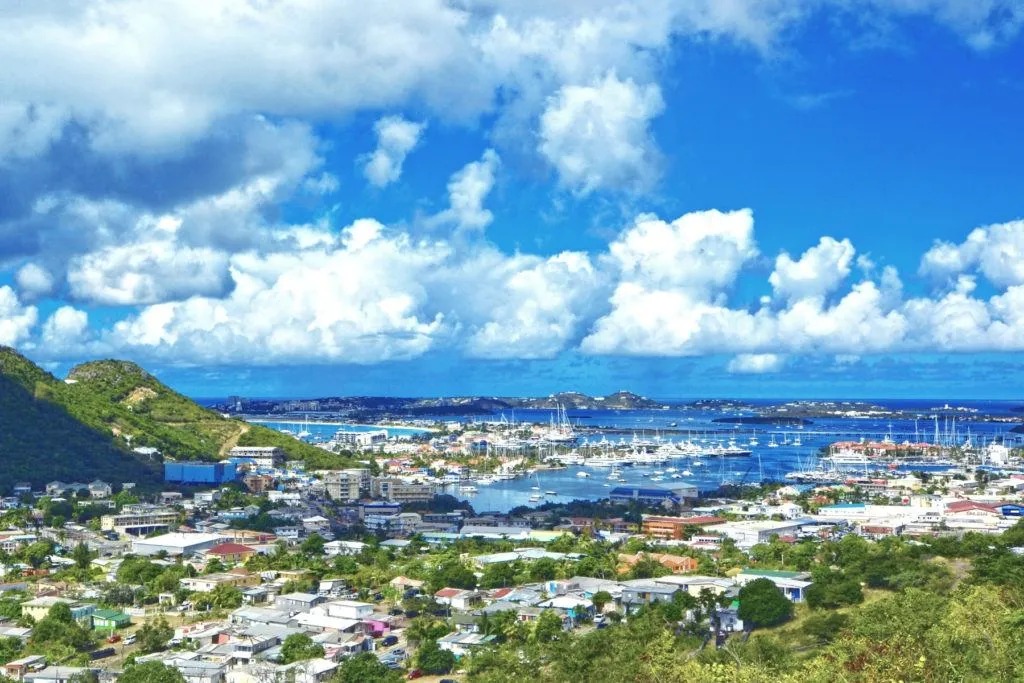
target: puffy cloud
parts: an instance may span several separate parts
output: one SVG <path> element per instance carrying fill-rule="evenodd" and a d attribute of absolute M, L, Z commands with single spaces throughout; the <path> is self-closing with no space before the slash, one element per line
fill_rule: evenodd
<path fill-rule="evenodd" d="M 15 275 L 15 280 L 21 292 L 29 297 L 34 298 L 47 295 L 52 292 L 55 284 L 53 276 L 47 269 L 36 263 L 30 262 L 21 267 Z"/>
<path fill-rule="evenodd" d="M 498 154 L 492 149 L 487 149 L 479 161 L 470 162 L 452 176 L 448 184 L 449 208 L 429 218 L 426 223 L 431 226 L 450 225 L 461 231 L 482 231 L 493 221 L 493 213 L 482 205 L 494 186 L 498 169 L 501 163 Z"/>
<path fill-rule="evenodd" d="M 414 357 L 442 348 L 481 358 L 549 358 L 571 347 L 590 354 L 665 356 L 734 354 L 730 372 L 777 370 L 790 355 L 858 356 L 895 352 L 1018 351 L 1024 349 L 1024 284 L 1011 286 L 987 300 L 977 296 L 974 276 L 961 273 L 953 287 L 940 296 L 904 299 L 900 277 L 893 267 L 867 268 L 863 279 L 842 290 L 857 255 L 851 244 L 824 238 L 796 260 L 781 253 L 769 282 L 777 294 L 750 308 L 734 303 L 731 288 L 758 254 L 750 210 L 693 212 L 668 223 L 652 215 L 639 215 L 601 255 L 567 252 L 546 256 L 503 252 L 485 241 L 450 238 L 424 239 L 371 219 L 358 220 L 336 233 L 321 226 L 284 226 L 264 245 L 231 255 L 211 250 L 216 268 L 197 256 L 210 255 L 174 242 L 183 222 L 173 217 L 157 217 L 148 232 L 164 238 L 105 248 L 73 263 L 68 281 L 71 291 L 90 301 L 151 304 L 101 332 L 89 333 L 85 312 L 63 309 L 46 321 L 38 338 L 53 355 L 80 352 L 83 343 L 96 352 L 197 363 L 368 363 Z M 38 315 L 8 288 L 0 288 L 0 340 L 31 346 Z M 228 292 L 220 276 L 234 284 Z"/>
<path fill-rule="evenodd" d="M 610 299 L 611 311 L 596 321 L 589 335 L 582 340 L 580 347 L 584 352 L 607 355 L 668 356 L 700 355 L 719 352 L 742 351 L 760 347 L 771 331 L 771 320 L 764 314 L 753 315 L 743 310 L 736 310 L 706 301 L 683 289 L 649 289 L 637 283 L 627 282 L 618 285 Z"/>
<path fill-rule="evenodd" d="M 623 280 L 642 283 L 652 287 L 679 287 L 704 293 L 728 286 L 733 282 L 741 267 L 758 253 L 753 234 L 753 214 L 748 208 L 740 211 L 723 212 L 716 210 L 687 213 L 669 224 L 651 214 L 642 214 L 609 247 L 609 253 Z"/>
<path fill-rule="evenodd" d="M 851 242 L 847 239 L 839 241 L 827 236 L 821 238 L 818 244 L 804 252 L 799 260 L 794 261 L 787 252 L 781 253 L 776 260 L 775 269 L 768 278 L 777 295 L 790 300 L 808 298 L 823 297 L 835 290 L 849 275 L 855 250 Z"/>
<path fill-rule="evenodd" d="M 900 282 L 893 268 L 883 269 L 881 284 L 864 279 L 830 307 L 824 297 L 835 290 L 848 275 L 856 252 L 850 242 L 824 238 L 796 261 L 784 253 L 779 256 L 769 282 L 788 303 L 782 310 L 771 310 L 771 299 L 763 300 L 756 311 L 728 306 L 728 291 L 743 268 L 757 253 L 750 210 L 727 213 L 711 211 L 686 214 L 670 224 L 644 216 L 609 247 L 609 252 L 618 265 L 621 279 L 611 298 L 611 311 L 596 321 L 589 336 L 582 341 L 581 348 L 592 353 L 643 355 L 693 355 L 730 352 L 743 354 L 800 353 L 841 353 L 885 350 L 899 345 L 907 331 L 906 318 L 897 309 Z"/>
<path fill-rule="evenodd" d="M 377 138 L 377 149 L 363 159 L 364 174 L 370 183 L 377 187 L 383 187 L 399 179 L 406 156 L 416 147 L 427 124 L 409 121 L 399 116 L 390 116 L 378 120 L 374 127 Z"/>
<path fill-rule="evenodd" d="M 587 255 L 579 252 L 565 252 L 546 259 L 522 256 L 475 259 L 470 287 L 482 287 L 483 291 L 502 293 L 494 301 L 489 297 L 479 297 L 477 304 L 485 304 L 484 320 L 468 338 L 466 349 L 470 356 L 490 358 L 547 358 L 555 356 L 576 339 L 584 322 L 590 320 L 596 307 L 600 307 L 600 295 L 604 287 L 599 274 Z M 479 279 L 475 277 L 481 265 L 488 271 Z M 468 310 L 462 317 L 472 321 Z"/>
<path fill-rule="evenodd" d="M 650 121 L 663 112 L 664 106 L 659 87 L 655 84 L 637 85 L 632 79 L 620 80 L 613 72 L 589 85 L 566 85 L 550 98 L 540 120 L 540 153 L 557 171 L 560 183 L 582 196 L 599 189 L 619 189 L 642 190 L 648 188 L 658 176 L 659 156 L 649 128 Z"/>
<path fill-rule="evenodd" d="M 727 371 L 731 373 L 746 374 L 762 374 L 778 372 L 785 366 L 785 357 L 777 354 L 742 354 L 731 359 L 727 365 Z"/>
<path fill-rule="evenodd" d="M 87 313 L 70 306 L 61 306 L 43 324 L 41 338 L 44 354 L 51 355 L 62 352 L 75 351 L 79 349 L 82 342 L 88 335 L 89 330 Z"/>
<path fill-rule="evenodd" d="M 185 298 L 195 295 L 220 297 L 229 291 L 233 285 L 229 269 L 229 258 L 226 253 L 208 248 L 183 247 L 173 240 L 160 240 L 109 247 L 75 258 L 70 265 L 67 277 L 72 296 L 82 300 L 109 305 L 130 305 L 149 304 Z"/>
<path fill-rule="evenodd" d="M 1006 287 L 1024 283 L 1024 219 L 977 228 L 970 233 L 965 241 L 960 244 L 938 241 L 922 257 L 919 272 L 938 281 L 947 281 L 967 272 L 979 272 L 997 287 Z"/>
<path fill-rule="evenodd" d="M 443 313 L 428 311 L 430 303 L 423 283 L 425 276 L 438 268 L 450 254 L 443 243 L 416 242 L 405 233 L 391 233 L 374 221 L 359 221 L 343 231 L 340 247 L 271 255 L 243 254 L 235 257 L 230 268 L 237 287 L 224 299 L 196 296 L 181 302 L 157 304 L 143 309 L 140 314 L 115 325 L 105 341 L 113 345 L 161 357 L 201 359 L 205 362 L 281 363 L 324 360 L 363 363 L 415 356 L 426 352 L 447 329 Z"/>
<path fill-rule="evenodd" d="M 9 285 L 0 286 L 0 345 L 17 346 L 27 341 L 38 321 L 38 311 L 36 307 L 22 305 L 13 289 Z"/>

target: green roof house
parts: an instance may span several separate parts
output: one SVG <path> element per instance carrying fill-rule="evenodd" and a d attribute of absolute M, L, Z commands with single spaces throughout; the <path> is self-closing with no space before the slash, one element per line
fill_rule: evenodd
<path fill-rule="evenodd" d="M 92 626 L 94 630 L 111 630 L 124 627 L 130 625 L 132 619 L 129 615 L 119 611 L 107 609 L 97 609 L 93 612 L 92 619 L 93 621 Z"/>

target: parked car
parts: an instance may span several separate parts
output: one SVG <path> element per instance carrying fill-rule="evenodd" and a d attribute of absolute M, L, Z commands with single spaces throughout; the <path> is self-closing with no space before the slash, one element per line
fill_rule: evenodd
<path fill-rule="evenodd" d="M 124 641 L 125 645 L 131 645 L 135 643 L 138 637 L 134 634 L 132 634 L 125 637 Z"/>
<path fill-rule="evenodd" d="M 398 643 L 398 637 L 393 635 L 387 635 L 381 642 L 382 646 L 389 647 Z"/>
<path fill-rule="evenodd" d="M 414 618 L 418 617 L 420 613 L 418 611 L 414 610 L 409 610 L 405 612 L 405 616 L 411 619 Z"/>
<path fill-rule="evenodd" d="M 388 653 L 391 657 L 402 658 L 406 658 L 407 654 L 405 650 L 401 648 L 397 648 L 392 650 Z"/>
<path fill-rule="evenodd" d="M 113 634 L 107 638 L 107 643 L 111 643 L 111 644 L 119 642 L 122 640 L 121 636 L 118 634 Z"/>
<path fill-rule="evenodd" d="M 408 673 L 407 679 L 409 680 L 421 678 L 423 676 L 423 672 L 418 669 L 414 669 Z"/>
<path fill-rule="evenodd" d="M 403 614 L 403 610 L 402 609 L 398 607 L 394 607 L 389 610 L 389 614 L 393 616 L 398 616 Z"/>
<path fill-rule="evenodd" d="M 115 648 L 109 647 L 91 652 L 89 656 L 91 660 L 96 660 L 105 658 L 111 656 L 115 654 Z"/>

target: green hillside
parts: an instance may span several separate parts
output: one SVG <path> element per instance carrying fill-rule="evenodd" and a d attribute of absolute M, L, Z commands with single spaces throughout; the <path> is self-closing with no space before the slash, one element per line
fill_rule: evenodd
<path fill-rule="evenodd" d="M 9 489 L 14 481 L 25 480 L 38 484 L 55 479 L 81 481 L 100 478 L 116 482 L 134 480 L 143 483 L 160 479 L 160 462 L 133 453 L 131 449 L 146 446 L 158 449 L 166 458 L 212 460 L 222 459 L 235 444 L 280 446 L 290 459 L 304 460 L 310 468 L 351 466 L 351 459 L 336 456 L 265 427 L 224 418 L 170 389 L 135 363 L 112 360 L 88 362 L 71 369 L 66 382 L 56 378 L 11 349 L 0 346 L 0 490 Z"/>

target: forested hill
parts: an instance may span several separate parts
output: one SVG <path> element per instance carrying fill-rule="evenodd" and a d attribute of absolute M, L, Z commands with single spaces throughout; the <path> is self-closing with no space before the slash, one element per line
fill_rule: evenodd
<path fill-rule="evenodd" d="M 133 362 L 110 360 L 90 362 L 74 367 L 64 382 L 40 368 L 12 349 L 0 346 L 0 491 L 9 490 L 15 481 L 29 481 L 36 485 L 55 479 L 86 482 L 98 478 L 111 482 L 157 483 L 161 476 L 161 457 L 141 456 L 132 450 L 141 447 L 154 447 L 166 458 L 220 460 L 233 445 L 274 445 L 282 447 L 291 459 L 302 459 L 312 467 L 346 466 L 352 463 L 269 429 L 224 418 L 170 389 Z"/>

